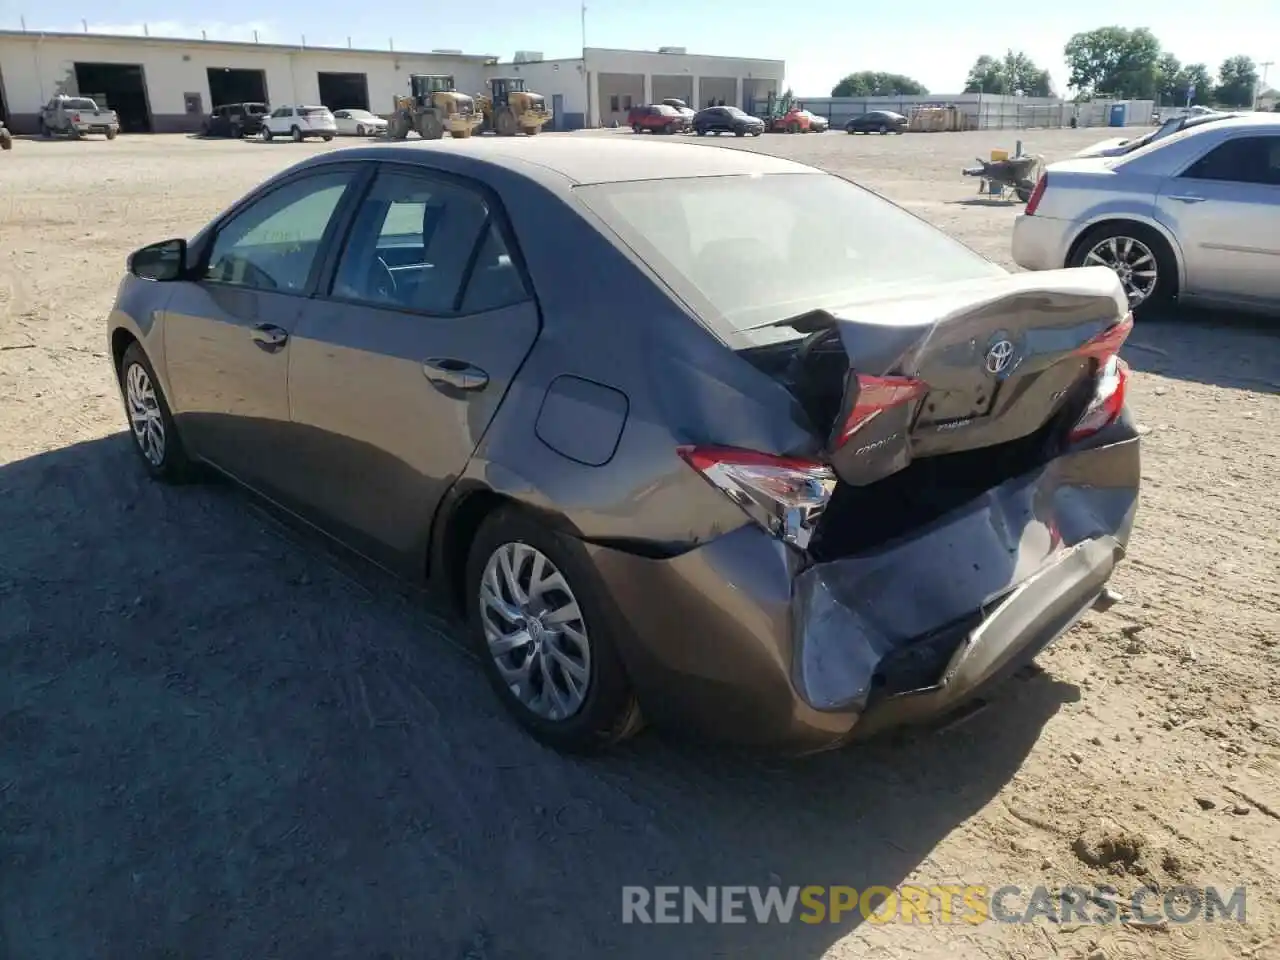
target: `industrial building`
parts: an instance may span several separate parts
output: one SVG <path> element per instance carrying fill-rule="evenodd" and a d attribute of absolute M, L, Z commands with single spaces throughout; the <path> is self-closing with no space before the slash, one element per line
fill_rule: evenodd
<path fill-rule="evenodd" d="M 701 106 L 717 101 L 746 107 L 782 89 L 784 62 L 694 55 L 672 46 L 655 52 L 587 48 L 579 58 L 546 61 L 540 53 L 522 51 L 507 63 L 494 56 L 439 49 L 421 53 L 266 43 L 27 31 L 0 31 L 0 119 L 16 133 L 36 132 L 39 108 L 57 93 L 96 97 L 118 112 L 124 133 L 197 132 L 211 109 L 225 103 L 259 101 L 277 104 L 320 103 L 333 109 L 362 108 L 385 115 L 396 97 L 407 92 L 410 73 L 454 75 L 458 90 L 478 94 L 494 76 L 524 77 L 529 89 L 544 95 L 556 117 L 551 129 L 570 129 L 624 122 L 631 106 L 673 97 Z"/>

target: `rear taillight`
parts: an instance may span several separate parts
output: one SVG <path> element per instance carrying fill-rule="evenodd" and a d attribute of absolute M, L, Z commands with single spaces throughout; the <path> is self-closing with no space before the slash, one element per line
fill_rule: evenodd
<path fill-rule="evenodd" d="M 72 122 L 77 124 L 81 122 L 81 117 L 78 113 L 72 115 L 71 120 Z"/>
<path fill-rule="evenodd" d="M 1071 442 L 1079 441 L 1095 434 L 1111 424 L 1120 416 L 1125 404 L 1129 367 L 1117 354 L 1133 328 L 1134 320 L 1131 312 L 1121 320 L 1082 346 L 1077 352 L 1080 356 L 1092 358 L 1098 362 L 1095 392 L 1087 408 L 1072 430 L 1069 436 Z"/>
<path fill-rule="evenodd" d="M 1047 187 L 1047 173 L 1042 173 L 1032 191 L 1025 208 L 1025 214 L 1029 216 L 1034 215 L 1039 205 Z"/>
<path fill-rule="evenodd" d="M 886 410 L 920 399 L 929 391 L 928 384 L 912 378 L 892 376 L 872 376 L 859 374 L 857 378 L 858 390 L 851 413 L 845 422 L 835 442 L 836 447 L 843 445 L 859 430 Z"/>
<path fill-rule="evenodd" d="M 1085 412 L 1070 433 L 1070 442 L 1077 442 L 1097 433 L 1115 421 L 1120 415 L 1125 405 L 1127 381 L 1129 373 L 1128 365 L 1117 356 L 1112 355 L 1100 370 L 1094 396 Z"/>
<path fill-rule="evenodd" d="M 830 468 L 820 462 L 801 458 L 783 457 L 734 448 L 685 446 L 678 448 L 679 455 L 708 481 L 737 504 L 762 527 L 785 542 L 805 548 L 835 486 L 837 480 Z"/>

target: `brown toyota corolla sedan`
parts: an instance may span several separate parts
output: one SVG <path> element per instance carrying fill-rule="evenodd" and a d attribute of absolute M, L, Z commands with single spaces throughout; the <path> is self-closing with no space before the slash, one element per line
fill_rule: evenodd
<path fill-rule="evenodd" d="M 190 240 L 167 240 L 134 252 L 109 320 L 109 343 L 141 463 L 157 480 L 181 480 L 210 465 L 392 571 L 433 581 L 462 615 L 499 698 L 532 733 L 563 750 L 607 746 L 651 721 L 730 740 L 788 750 L 818 750 L 898 724 L 941 719 L 963 710 L 1062 633 L 1099 599 L 1129 536 L 1139 493 L 1139 441 L 1125 408 L 1126 367 L 1117 354 L 1132 325 L 1118 279 L 1104 267 L 1011 275 L 910 214 L 850 182 L 796 163 L 745 151 L 604 137 L 434 142 L 350 149 L 313 157 L 259 186 Z"/>

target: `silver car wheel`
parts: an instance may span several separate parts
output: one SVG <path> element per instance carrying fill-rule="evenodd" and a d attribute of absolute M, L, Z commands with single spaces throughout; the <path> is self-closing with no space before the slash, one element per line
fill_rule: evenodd
<path fill-rule="evenodd" d="M 1108 237 L 1093 247 L 1083 261 L 1083 265 L 1101 265 L 1112 269 L 1122 282 L 1131 307 L 1136 307 L 1151 296 L 1158 282 L 1158 263 L 1152 250 L 1139 240 L 1129 237 Z"/>
<path fill-rule="evenodd" d="M 143 456 L 154 466 L 159 467 L 164 461 L 166 445 L 165 428 L 155 389 L 146 370 L 140 364 L 134 363 L 127 368 L 125 379 L 126 401 L 134 437 Z"/>
<path fill-rule="evenodd" d="M 523 706 L 542 719 L 563 721 L 580 711 L 588 692 L 591 666 L 590 645 L 580 608 L 566 580 L 549 558 L 528 543 L 510 542 L 498 547 L 490 556 L 481 576 L 479 610 L 487 647 L 507 687 Z"/>

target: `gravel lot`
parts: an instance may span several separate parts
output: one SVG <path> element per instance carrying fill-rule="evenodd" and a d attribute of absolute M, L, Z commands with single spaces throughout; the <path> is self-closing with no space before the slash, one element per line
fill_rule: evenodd
<path fill-rule="evenodd" d="M 0 167 L 0 958 L 349 958 L 780 957 L 1143 957 L 1280 957 L 1280 822 L 1280 456 L 1280 339 L 1264 321 L 1183 315 L 1139 325 L 1125 354 L 1138 372 L 1131 400 L 1145 429 L 1145 501 L 1113 611 L 1091 615 L 971 723 L 941 734 L 911 736 L 798 762 L 759 761 L 645 735 L 608 760 L 568 761 L 535 745 L 501 715 L 477 667 L 455 647 L 453 627 L 411 592 L 283 527 L 237 492 L 219 485 L 173 490 L 146 483 L 127 446 L 124 417 L 104 349 L 103 323 L 129 250 L 149 241 L 193 232 L 241 192 L 298 158 L 333 146 L 124 137 L 114 142 L 17 142 Z M 1078 923 L 863 925 L 627 926 L 620 924 L 622 884 L 904 884 L 1113 884 L 1125 895 L 1144 883 L 1247 885 L 1248 924 L 1196 923 L 1159 929 Z M 855 176 L 1005 264 L 1015 207 L 981 201 L 958 169 L 993 147 L 1013 147 L 1014 134 L 765 137 L 726 145 L 787 155 Z M 1104 135 L 1105 131 L 1022 132 L 1027 148 L 1055 160 Z M 1111 865 L 1090 865 L 1099 832 L 1120 850 Z"/>

